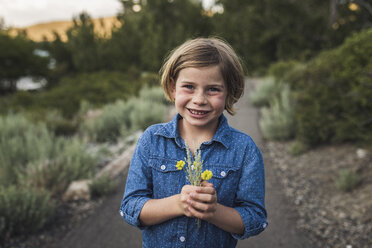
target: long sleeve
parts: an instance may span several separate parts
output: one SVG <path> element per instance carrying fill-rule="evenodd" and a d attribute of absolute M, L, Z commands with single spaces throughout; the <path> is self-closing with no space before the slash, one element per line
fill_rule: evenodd
<path fill-rule="evenodd" d="M 244 239 L 254 235 L 257 235 L 265 229 L 267 225 L 267 220 L 266 222 L 267 215 L 264 202 L 265 200 L 265 186 L 264 165 L 262 155 L 256 145 L 250 146 L 250 148 L 245 157 L 244 164 L 242 170 L 241 177 L 236 195 L 235 208 L 239 213 L 243 221 L 245 228 L 243 235 L 238 235 L 234 234 L 233 237 L 237 239 Z"/>
<path fill-rule="evenodd" d="M 141 229 L 145 228 L 140 225 L 139 219 L 139 215 L 144 205 L 152 196 L 152 187 L 153 189 L 152 180 L 151 170 L 148 164 L 148 159 L 149 153 L 147 148 L 146 139 L 146 133 L 144 133 L 140 139 L 139 139 L 131 160 L 130 166 L 126 183 L 125 191 L 123 199 L 121 203 L 120 209 L 120 213 L 123 218 L 130 224 L 136 226 Z"/>

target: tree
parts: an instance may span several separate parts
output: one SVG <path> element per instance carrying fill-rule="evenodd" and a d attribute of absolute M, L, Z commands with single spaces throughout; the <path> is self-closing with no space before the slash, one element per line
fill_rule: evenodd
<path fill-rule="evenodd" d="M 46 76 L 48 72 L 48 67 L 49 59 L 38 55 L 35 52 L 36 44 L 27 39 L 24 35 L 20 35 L 13 37 L 4 31 L 0 31 L 0 94 L 6 94 L 16 92 L 16 84 L 18 79 L 25 76 Z"/>
<path fill-rule="evenodd" d="M 227 39 L 243 58 L 249 71 L 255 71 L 266 66 L 275 61 L 282 59 L 293 59 L 291 58 L 303 59 L 308 56 L 308 51 L 319 49 L 323 40 L 323 36 L 324 30 L 322 29 L 324 21 L 321 16 L 321 7 L 318 12 L 314 7 L 310 8 L 310 3 L 305 4 L 301 1 L 284 0 L 280 1 L 270 0 L 254 0 L 250 1 L 234 0 L 221 0 L 217 2 L 223 5 L 224 13 L 214 15 L 215 30 L 217 34 Z"/>
<path fill-rule="evenodd" d="M 73 66 L 73 68 L 80 72 L 91 72 L 99 69 L 99 63 L 97 43 L 98 43 L 98 39 L 94 32 L 94 25 L 90 16 L 86 13 L 82 12 L 78 18 L 73 18 L 74 26 L 67 31 L 67 35 L 68 39 L 67 44 L 67 48 L 70 52 Z"/>
<path fill-rule="evenodd" d="M 330 33 L 330 38 L 332 41 L 333 46 L 339 45 L 344 41 L 345 37 L 349 36 L 353 33 L 367 28 L 372 27 L 372 4 L 364 0 L 330 0 L 330 7 L 329 24 L 331 32 Z"/>
<path fill-rule="evenodd" d="M 166 1 L 162 0 L 140 1 L 128 0 L 123 2 L 124 8 L 124 12 L 120 17 L 123 22 L 122 27 L 112 34 L 116 43 L 120 40 L 114 37 L 121 37 L 121 44 L 116 46 L 121 48 L 122 59 L 131 58 L 138 63 L 139 69 L 154 71 L 158 71 L 164 58 L 169 51 L 182 43 L 187 39 L 199 36 L 207 36 L 211 33 L 212 25 L 209 17 L 203 14 L 201 2 L 189 0 L 180 0 Z"/>

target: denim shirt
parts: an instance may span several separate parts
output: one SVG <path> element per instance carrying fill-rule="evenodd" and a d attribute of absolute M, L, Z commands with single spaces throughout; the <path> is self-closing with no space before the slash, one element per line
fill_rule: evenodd
<path fill-rule="evenodd" d="M 120 208 L 120 215 L 130 224 L 142 229 L 143 247 L 159 248 L 198 247 L 210 248 L 235 247 L 238 239 L 244 239 L 257 234 L 264 230 L 267 225 L 264 202 L 265 194 L 265 183 L 263 159 L 258 148 L 249 136 L 229 126 L 224 115 L 220 117 L 218 129 L 211 141 L 205 142 L 200 146 L 203 165 L 203 170 L 207 169 L 212 171 L 213 175 L 209 182 L 213 184 L 216 190 L 218 203 L 234 208 L 240 215 L 245 227 L 244 233 L 240 235 L 227 232 L 212 224 L 201 220 L 200 230 L 197 229 L 196 219 L 182 216 L 151 226 L 140 226 L 139 215 L 144 204 L 150 199 L 160 199 L 180 193 L 183 186 L 189 184 L 184 170 L 178 170 L 175 166 L 178 160 L 184 160 L 186 156 L 186 148 L 184 140 L 180 136 L 177 123 L 181 117 L 178 113 L 171 122 L 163 124 L 157 124 L 148 128 L 139 139 L 131 161 L 123 199 Z"/>

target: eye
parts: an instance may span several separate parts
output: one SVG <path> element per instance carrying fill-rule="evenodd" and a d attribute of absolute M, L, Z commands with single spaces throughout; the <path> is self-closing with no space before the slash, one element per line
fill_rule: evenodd
<path fill-rule="evenodd" d="M 209 88 L 209 91 L 214 92 L 220 92 L 221 90 L 221 89 L 216 87 L 213 87 Z"/>
<path fill-rule="evenodd" d="M 190 90 L 194 88 L 194 86 L 189 84 L 185 84 L 187 85 L 183 85 L 182 87 L 187 89 L 191 89 Z"/>

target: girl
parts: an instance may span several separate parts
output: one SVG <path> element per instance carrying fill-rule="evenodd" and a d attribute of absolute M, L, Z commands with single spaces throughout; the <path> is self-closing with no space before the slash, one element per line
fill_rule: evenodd
<path fill-rule="evenodd" d="M 121 216 L 130 224 L 143 230 L 143 247 L 168 247 L 172 248 L 179 247 L 235 247 L 238 239 L 243 239 L 260 233 L 267 226 L 264 202 L 265 189 L 263 160 L 260 151 L 249 136 L 229 126 L 223 113 L 224 109 L 230 114 L 234 114 L 233 104 L 241 97 L 244 89 L 244 77 L 241 63 L 232 48 L 222 40 L 216 39 L 199 38 L 186 42 L 172 52 L 161 69 L 161 83 L 167 97 L 174 103 L 178 113 L 170 123 L 152 125 L 147 129 L 139 140 L 131 161 L 124 195 L 120 209 Z M 188 184 L 184 171 L 176 169 L 176 163 L 186 157 L 186 143 L 193 154 L 198 147 L 201 151 L 204 169 L 212 171 L 213 177 L 199 187 Z M 201 225 L 198 230 L 195 218 L 201 219 Z"/>

